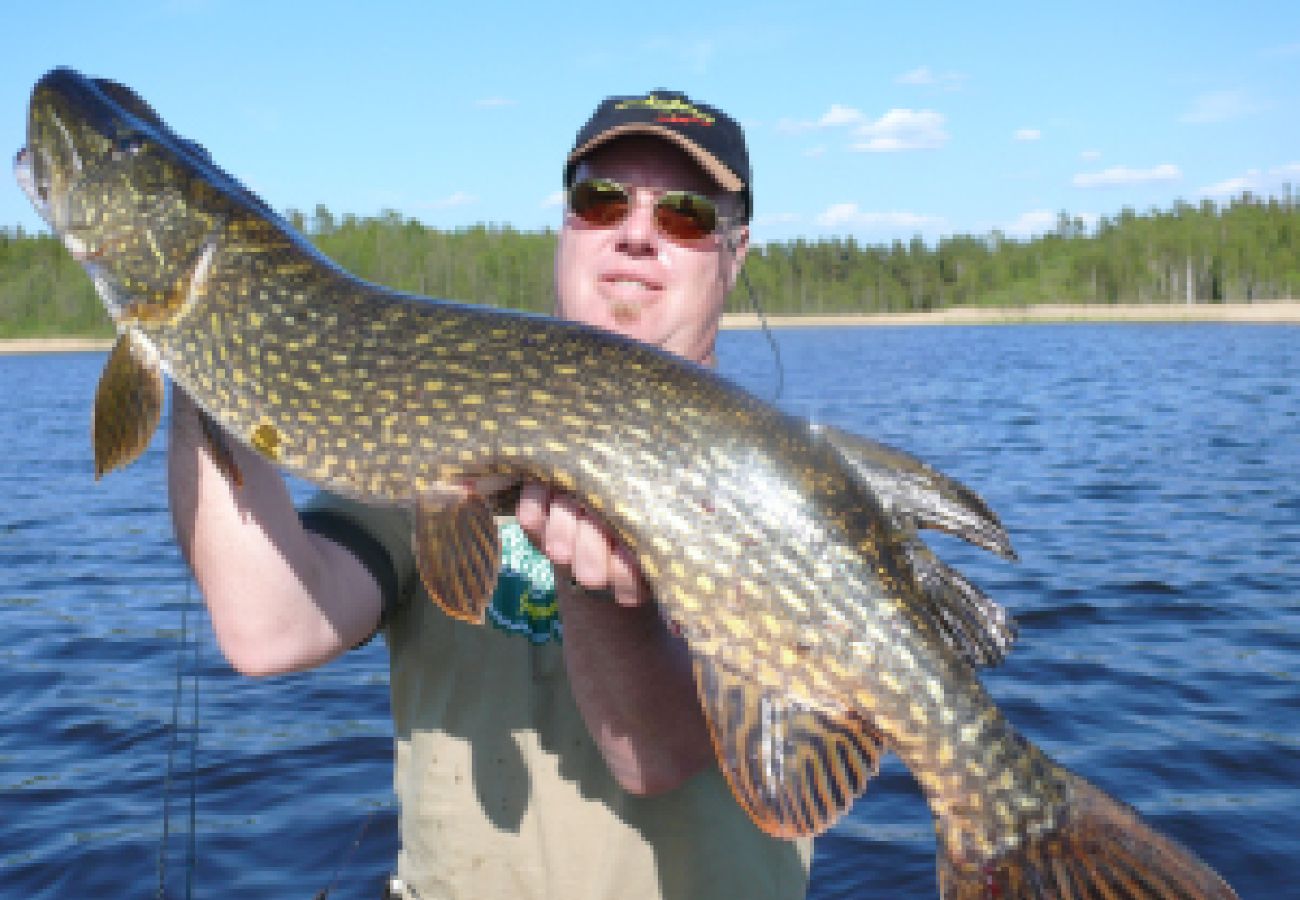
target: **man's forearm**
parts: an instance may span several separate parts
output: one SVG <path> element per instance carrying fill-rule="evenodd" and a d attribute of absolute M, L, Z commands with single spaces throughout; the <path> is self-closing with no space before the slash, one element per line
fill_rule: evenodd
<path fill-rule="evenodd" d="M 675 788 L 709 764 L 714 754 L 696 691 L 686 643 L 669 633 L 653 603 L 624 608 L 605 597 L 585 594 L 562 577 L 559 592 L 560 613 L 564 626 L 564 653 L 572 689 L 584 720 L 618 783 L 634 794 L 656 794 Z"/>

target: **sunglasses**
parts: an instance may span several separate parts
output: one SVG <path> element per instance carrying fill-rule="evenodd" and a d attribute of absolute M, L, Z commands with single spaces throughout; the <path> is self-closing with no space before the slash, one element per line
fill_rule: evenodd
<path fill-rule="evenodd" d="M 654 218 L 659 231 L 669 238 L 684 241 L 697 240 L 711 235 L 719 228 L 722 218 L 714 201 L 702 195 L 685 191 L 668 191 L 661 195 L 654 203 Z M 593 178 L 577 182 L 569 189 L 568 198 L 569 209 L 586 224 L 598 228 L 614 227 L 626 219 L 632 207 L 631 194 L 625 186 L 611 179 Z"/>

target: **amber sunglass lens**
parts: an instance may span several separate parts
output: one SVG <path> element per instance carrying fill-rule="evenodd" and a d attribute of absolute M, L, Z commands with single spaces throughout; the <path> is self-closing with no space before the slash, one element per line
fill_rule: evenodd
<path fill-rule="evenodd" d="M 570 191 L 570 207 L 574 214 L 590 225 L 601 227 L 613 226 L 627 216 L 629 208 L 629 198 L 627 192 L 617 183 L 598 180 L 588 180 L 576 184 Z"/>
<path fill-rule="evenodd" d="M 707 236 L 713 232 L 717 223 L 716 206 L 704 196 L 683 192 L 671 192 L 666 194 L 656 203 L 655 214 L 658 227 L 667 235 L 678 240 L 696 240 Z"/>

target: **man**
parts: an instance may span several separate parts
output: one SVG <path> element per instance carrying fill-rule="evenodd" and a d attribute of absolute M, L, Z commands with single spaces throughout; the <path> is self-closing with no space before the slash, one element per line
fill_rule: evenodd
<path fill-rule="evenodd" d="M 209 607 L 219 644 L 232 664 L 247 675 L 280 673 L 318 666 L 382 630 L 390 651 L 401 840 L 394 894 L 409 897 L 702 898 L 803 896 L 811 845 L 769 839 L 749 823 L 714 764 L 711 743 L 697 701 L 685 646 L 663 624 L 631 557 L 575 501 L 534 483 L 523 487 L 515 520 L 502 520 L 503 569 L 483 627 L 452 621 L 429 600 L 414 572 L 408 515 L 321 495 L 300 516 L 278 474 L 256 454 L 235 448 L 244 486 L 235 488 L 213 464 L 191 403 L 178 394 L 174 408 L 169 480 L 176 532 Z M 579 134 L 563 176 L 569 197 L 555 259 L 556 315 L 627 335 L 711 367 L 722 306 L 747 251 L 751 177 L 743 133 L 729 117 L 677 93 L 606 99 Z M 501 486 L 486 481 L 462 489 L 487 491 Z"/>

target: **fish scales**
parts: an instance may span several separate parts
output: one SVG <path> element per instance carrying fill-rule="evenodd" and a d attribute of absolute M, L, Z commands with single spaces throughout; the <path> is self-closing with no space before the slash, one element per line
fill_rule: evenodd
<path fill-rule="evenodd" d="M 1015 731 L 984 692 L 972 663 L 995 661 L 1010 641 L 998 609 L 966 582 L 916 551 L 915 527 L 945 527 L 998 552 L 1011 553 L 999 522 L 972 493 L 900 452 L 840 432 L 816 430 L 696 365 L 620 337 L 554 319 L 415 298 L 360 281 L 334 265 L 192 143 L 174 134 L 142 99 L 121 85 L 60 68 L 34 89 L 17 176 L 38 209 L 89 272 L 122 334 L 96 395 L 96 459 L 100 473 L 135 458 L 157 420 L 163 371 L 220 427 L 286 469 L 337 493 L 412 509 L 419 574 L 449 615 L 480 621 L 495 574 L 495 532 L 483 498 L 448 500 L 448 482 L 489 473 L 542 481 L 571 492 L 605 521 L 636 556 L 664 616 L 689 645 L 720 767 L 757 825 L 780 836 L 826 829 L 862 793 L 884 749 L 895 751 L 918 780 L 936 819 L 940 890 L 947 897 L 1040 896 L 1233 897 L 1231 889 L 1187 851 L 1151 831 L 1129 810 L 1056 764 Z M 1141 887 L 1124 894 L 1111 888 L 1126 881 Z"/>

